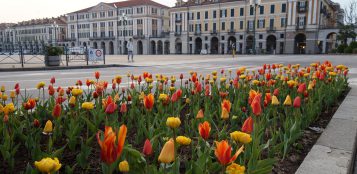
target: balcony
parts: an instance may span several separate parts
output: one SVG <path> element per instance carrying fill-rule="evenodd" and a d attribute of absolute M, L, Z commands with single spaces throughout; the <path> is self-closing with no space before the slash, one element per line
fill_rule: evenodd
<path fill-rule="evenodd" d="M 175 32 L 175 34 L 174 34 L 176 37 L 181 36 L 181 32 Z"/>
<path fill-rule="evenodd" d="M 64 42 L 69 42 L 76 41 L 76 38 L 68 38 L 64 39 Z"/>
<path fill-rule="evenodd" d="M 296 30 L 299 31 L 305 30 L 306 25 L 301 24 L 297 24 L 299 25 L 296 25 Z"/>
<path fill-rule="evenodd" d="M 115 37 L 113 36 L 105 36 L 103 37 L 91 37 L 88 39 L 92 41 L 93 40 L 115 40 Z"/>
<path fill-rule="evenodd" d="M 297 12 L 300 13 L 306 13 L 308 9 L 307 3 L 306 1 L 304 5 L 298 5 L 297 8 Z"/>
<path fill-rule="evenodd" d="M 228 35 L 235 35 L 236 31 L 235 29 L 231 29 L 228 31 Z"/>
<path fill-rule="evenodd" d="M 249 28 L 247 28 L 246 31 L 248 34 L 255 32 L 254 31 L 253 27 Z"/>
<path fill-rule="evenodd" d="M 271 26 L 267 28 L 267 32 L 270 33 L 275 33 L 276 31 L 276 27 Z"/>
<path fill-rule="evenodd" d="M 145 39 L 145 36 L 141 34 L 139 35 L 135 35 L 134 34 L 133 39 Z"/>
<path fill-rule="evenodd" d="M 211 32 L 211 35 L 217 35 L 218 31 L 217 33 L 217 30 L 211 30 L 210 34 Z"/>
<path fill-rule="evenodd" d="M 150 36 L 150 38 L 164 38 L 168 36 L 169 36 L 169 32 L 161 32 L 161 34 L 153 35 Z"/>
<path fill-rule="evenodd" d="M 196 36 L 200 36 L 201 35 L 201 31 L 195 31 L 194 34 Z"/>

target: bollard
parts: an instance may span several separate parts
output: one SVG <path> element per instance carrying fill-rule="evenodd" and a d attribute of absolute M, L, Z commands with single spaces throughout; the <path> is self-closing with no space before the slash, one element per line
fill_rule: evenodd
<path fill-rule="evenodd" d="M 65 51 L 66 61 L 66 65 L 68 68 L 69 57 L 68 52 L 68 48 L 69 47 L 65 46 Z"/>
<path fill-rule="evenodd" d="M 105 50 L 103 54 L 103 58 L 104 66 L 106 63 L 106 61 L 105 56 L 106 58 Z"/>
<path fill-rule="evenodd" d="M 24 68 L 24 57 L 22 48 L 21 45 L 19 49 L 21 50 L 19 50 L 20 52 L 19 51 L 20 57 L 20 59 L 22 68 Z"/>
<path fill-rule="evenodd" d="M 88 58 L 89 60 L 88 56 L 89 58 L 88 52 L 87 45 L 85 48 L 85 54 L 84 52 L 85 55 L 87 66 L 89 65 L 89 61 Z"/>

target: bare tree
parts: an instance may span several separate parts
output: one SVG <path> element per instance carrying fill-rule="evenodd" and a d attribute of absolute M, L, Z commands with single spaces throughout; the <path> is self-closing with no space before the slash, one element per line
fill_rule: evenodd
<path fill-rule="evenodd" d="M 348 25 L 356 25 L 357 21 L 357 1 L 355 0 L 350 0 L 349 4 L 345 8 L 344 10 L 345 14 L 345 24 Z"/>

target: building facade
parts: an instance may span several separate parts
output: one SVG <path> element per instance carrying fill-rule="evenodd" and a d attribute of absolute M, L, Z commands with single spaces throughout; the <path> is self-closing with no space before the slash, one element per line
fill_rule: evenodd
<path fill-rule="evenodd" d="M 178 54 L 199 54 L 202 50 L 210 54 L 224 54 L 231 53 L 234 48 L 237 53 L 247 54 L 252 53 L 284 54 L 325 53 L 335 48 L 338 23 L 343 15 L 339 5 L 329 0 L 263 0 L 254 2 L 246 0 L 189 0 L 185 2 L 181 0 L 177 0 L 176 6 L 171 9 L 170 14 L 170 34 L 171 52 Z"/>
<path fill-rule="evenodd" d="M 84 47 L 101 48 L 108 54 L 127 54 L 126 45 L 130 38 L 133 42 L 135 54 L 198 54 L 202 53 L 213 54 L 230 54 L 234 51 L 239 54 L 306 54 L 327 53 L 332 51 L 337 45 L 338 24 L 343 23 L 344 13 L 339 4 L 328 0 L 185 0 L 177 0 L 176 5 L 171 8 L 150 0 L 127 0 L 113 3 L 100 3 L 91 7 L 73 12 L 62 17 L 27 21 L 14 24 L 0 24 L 0 50 L 7 51 L 16 49 L 20 46 L 31 52 L 37 52 L 47 44 L 65 45 L 71 47 Z"/>
<path fill-rule="evenodd" d="M 64 45 L 66 42 L 66 32 L 67 26 L 65 16 L 60 16 L 62 17 L 54 18 L 39 19 L 33 20 L 20 22 L 16 24 L 2 24 L 2 27 L 0 27 L 0 46 L 1 52 L 13 52 L 17 50 L 21 47 L 24 53 L 31 53 L 35 54 L 43 51 L 43 46 L 48 45 Z"/>
<path fill-rule="evenodd" d="M 169 43 L 169 7 L 160 4 L 150 0 L 129 0 L 112 3 L 99 3 L 98 5 L 67 14 L 68 20 L 68 37 L 71 41 L 68 46 L 85 46 L 104 49 L 107 54 L 126 54 L 127 50 L 126 45 L 130 38 L 132 40 L 134 47 L 134 54 L 170 54 Z"/>

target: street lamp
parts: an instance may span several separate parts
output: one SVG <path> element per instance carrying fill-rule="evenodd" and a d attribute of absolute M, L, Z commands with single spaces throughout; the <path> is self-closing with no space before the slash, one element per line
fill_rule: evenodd
<path fill-rule="evenodd" d="M 56 23 L 56 21 L 54 21 L 54 22 L 51 26 L 54 31 L 54 44 L 56 47 L 57 43 L 57 39 L 56 36 L 57 38 L 56 34 L 57 35 L 56 31 L 58 28 L 59 27 Z"/>
<path fill-rule="evenodd" d="M 256 10 L 259 6 L 260 8 L 261 0 L 250 0 L 250 6 L 254 8 L 254 14 L 253 29 L 253 53 L 256 54 Z"/>

